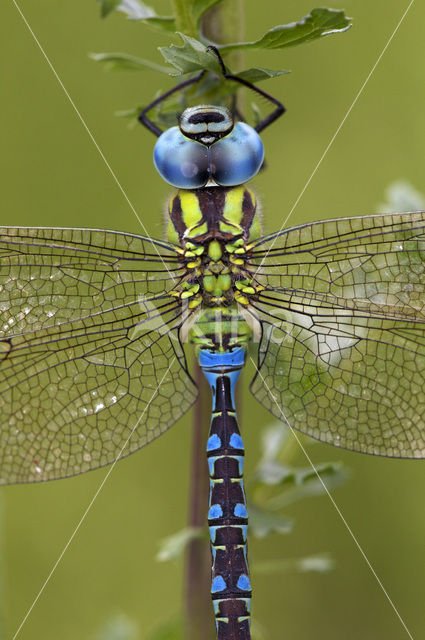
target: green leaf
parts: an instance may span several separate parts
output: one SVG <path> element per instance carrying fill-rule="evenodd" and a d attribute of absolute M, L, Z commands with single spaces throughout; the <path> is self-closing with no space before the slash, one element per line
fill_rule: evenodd
<path fill-rule="evenodd" d="M 176 26 L 174 18 L 171 16 L 156 16 L 142 21 L 148 26 L 160 31 L 172 32 L 173 34 L 176 30 Z"/>
<path fill-rule="evenodd" d="M 334 569 L 336 563 L 328 553 L 323 553 L 302 558 L 282 559 L 277 559 L 265 561 L 253 564 L 253 570 L 256 574 L 261 573 L 268 574 L 285 572 L 290 571 L 295 571 L 301 573 L 306 573 L 310 572 L 319 573 L 326 573 Z"/>
<path fill-rule="evenodd" d="M 273 460 L 264 460 L 259 464 L 257 472 L 257 482 L 270 486 L 273 486 L 287 484 L 295 484 L 296 480 L 296 470 L 290 467 Z"/>
<path fill-rule="evenodd" d="M 171 560 L 175 560 L 181 557 L 187 546 L 191 541 L 206 538 L 206 532 L 205 528 L 185 528 L 174 534 L 163 539 L 160 543 L 160 549 L 156 557 L 157 560 L 161 562 L 166 562 Z"/>
<path fill-rule="evenodd" d="M 121 0 L 118 7 L 118 10 L 126 14 L 130 20 L 143 20 L 152 18 L 157 16 L 156 11 L 152 8 L 146 5 L 140 0 Z"/>
<path fill-rule="evenodd" d="M 173 68 L 157 64 L 151 61 L 122 53 L 112 53 L 92 53 L 89 57 L 97 62 L 103 63 L 108 70 L 126 70 L 137 71 L 149 69 L 169 75 Z"/>
<path fill-rule="evenodd" d="M 263 538 L 274 532 L 281 534 L 287 534 L 291 532 L 293 527 L 292 520 L 288 518 L 251 504 L 250 503 L 248 508 L 249 518 L 249 530 L 256 538 Z"/>
<path fill-rule="evenodd" d="M 121 1 L 122 0 L 98 0 L 100 4 L 100 13 L 102 18 L 104 18 L 110 13 L 117 8 Z"/>
<path fill-rule="evenodd" d="M 172 16 L 159 16 L 154 9 L 140 0 L 100 0 L 101 4 L 101 16 L 105 17 L 114 10 L 122 12 L 132 21 L 139 21 L 153 27 L 158 30 L 175 32 L 176 28 L 175 21 Z"/>
<path fill-rule="evenodd" d="M 314 470 L 310 468 L 294 470 L 289 475 L 283 476 L 280 485 L 284 489 L 265 501 L 267 508 L 273 511 L 285 508 L 298 501 L 306 498 L 324 494 L 326 491 L 324 484 L 329 491 L 342 483 L 346 480 L 348 474 L 342 467 L 342 465 L 337 463 L 323 463 L 315 466 L 323 483 L 319 479 Z"/>
<path fill-rule="evenodd" d="M 173 16 L 159 16 L 153 8 L 145 4 L 140 0 L 121 0 L 118 10 L 126 14 L 131 21 L 139 21 L 162 31 L 169 31 L 174 32 L 176 28 L 175 20 Z"/>
<path fill-rule="evenodd" d="M 213 52 L 207 50 L 207 46 L 198 40 L 181 33 L 177 33 L 183 41 L 183 46 L 172 45 L 167 47 L 160 47 L 159 50 L 167 62 L 171 64 L 180 72 L 172 75 L 182 75 L 206 69 L 221 76 L 221 69 L 216 56 Z M 271 78 L 280 76 L 290 72 L 285 70 L 272 70 L 264 68 L 250 68 L 235 75 L 251 82 L 256 82 Z"/>
<path fill-rule="evenodd" d="M 182 46 L 172 45 L 168 47 L 160 47 L 159 49 L 166 61 L 174 66 L 179 72 L 172 75 L 176 76 L 197 71 L 208 70 L 220 74 L 221 70 L 216 56 L 212 51 L 207 51 L 207 47 L 195 38 L 190 37 L 178 32 L 183 42 Z"/>
<path fill-rule="evenodd" d="M 241 72 L 235 75 L 240 78 L 254 84 L 270 78 L 274 78 L 290 73 L 290 71 L 286 70 L 274 70 L 263 68 L 257 67 L 259 68 L 251 68 Z"/>
<path fill-rule="evenodd" d="M 265 33 L 262 37 L 255 41 L 249 42 L 228 44 L 219 46 L 220 52 L 224 54 L 234 50 L 265 49 L 280 49 L 301 44 L 305 42 L 309 42 L 330 34 L 343 32 L 349 29 L 351 25 L 350 19 L 346 17 L 344 11 L 322 8 L 312 9 L 311 13 L 297 21 L 286 25 L 277 26 Z"/>

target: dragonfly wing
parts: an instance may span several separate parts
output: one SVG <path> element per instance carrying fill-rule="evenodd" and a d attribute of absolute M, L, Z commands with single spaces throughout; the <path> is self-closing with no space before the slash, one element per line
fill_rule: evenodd
<path fill-rule="evenodd" d="M 259 349 L 258 372 L 252 383 L 252 391 L 259 401 L 277 417 L 310 436 L 347 449 L 384 456 L 425 458 L 425 213 L 393 214 L 327 221 L 294 228 L 258 241 L 251 258 L 251 269 L 264 290 L 253 303 L 253 309 L 262 323 L 263 331 Z"/>
<path fill-rule="evenodd" d="M 140 448 L 162 433 L 187 411 L 196 398 L 196 389 L 188 373 L 178 334 L 182 310 L 170 292 L 181 276 L 175 249 L 170 245 L 127 234 L 97 230 L 1 228 L 0 237 L 0 484 L 47 480 L 76 474 L 105 465 Z"/>

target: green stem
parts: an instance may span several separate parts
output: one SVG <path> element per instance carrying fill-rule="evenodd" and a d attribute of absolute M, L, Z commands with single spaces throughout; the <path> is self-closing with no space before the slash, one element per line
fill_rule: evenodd
<path fill-rule="evenodd" d="M 218 44 L 225 44 L 244 41 L 245 31 L 245 15 L 244 0 L 224 0 L 217 6 L 212 8 L 205 16 L 203 22 L 203 34 L 210 40 Z M 237 69 L 242 67 L 243 57 L 243 53 L 237 50 L 226 58 L 226 62 L 229 62 L 229 66 L 233 66 Z"/>
<path fill-rule="evenodd" d="M 189 36 L 197 38 L 198 36 L 198 30 L 195 18 L 191 9 L 192 9 L 187 0 L 172 0 L 173 12 L 175 19 L 177 31 L 179 31 Z"/>
<path fill-rule="evenodd" d="M 203 20 L 203 33 L 207 39 L 219 45 L 224 44 L 244 41 L 245 37 L 245 15 L 244 0 L 224 0 L 217 6 L 212 8 L 206 15 Z M 232 71 L 237 72 L 244 68 L 244 52 L 237 50 L 226 56 L 225 63 Z M 238 92 L 238 105 L 243 110 L 243 104 Z"/>

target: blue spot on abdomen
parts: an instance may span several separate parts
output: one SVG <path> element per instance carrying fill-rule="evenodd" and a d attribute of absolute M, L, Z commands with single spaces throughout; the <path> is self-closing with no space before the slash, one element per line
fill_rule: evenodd
<path fill-rule="evenodd" d="M 247 510 L 244 504 L 241 503 L 237 503 L 234 509 L 234 514 L 236 517 L 247 518 L 248 516 Z"/>
<path fill-rule="evenodd" d="M 243 440 L 242 440 L 241 436 L 235 433 L 233 433 L 230 439 L 230 446 L 236 449 L 244 450 Z"/>
<path fill-rule="evenodd" d="M 210 451 L 218 449 L 221 447 L 221 440 L 217 434 L 214 434 L 208 438 L 207 445 L 207 451 Z"/>
<path fill-rule="evenodd" d="M 221 505 L 217 504 L 213 504 L 215 505 L 211 505 L 211 506 L 208 513 L 208 519 L 214 519 L 219 518 L 223 516 L 223 511 Z"/>
<path fill-rule="evenodd" d="M 221 577 L 223 576 L 216 576 L 212 582 L 211 593 L 215 593 L 220 592 L 226 589 L 227 586 L 225 580 Z"/>
<path fill-rule="evenodd" d="M 241 574 L 238 580 L 237 585 L 238 588 L 245 591 L 249 591 L 251 590 L 251 586 L 249 578 L 246 574 Z"/>

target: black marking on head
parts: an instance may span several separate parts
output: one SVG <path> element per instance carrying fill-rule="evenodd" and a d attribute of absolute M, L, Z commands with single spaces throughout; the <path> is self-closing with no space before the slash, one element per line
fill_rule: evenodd
<path fill-rule="evenodd" d="M 234 124 L 232 116 L 227 108 L 211 105 L 200 105 L 195 107 L 191 107 L 185 110 L 180 117 L 179 126 L 182 133 L 186 136 L 208 146 L 230 133 L 233 128 Z"/>
<path fill-rule="evenodd" d="M 202 112 L 197 112 L 189 116 L 188 121 L 189 123 L 194 125 L 202 123 L 219 123 L 225 121 L 225 117 L 223 113 L 216 111 L 200 111 Z"/>

